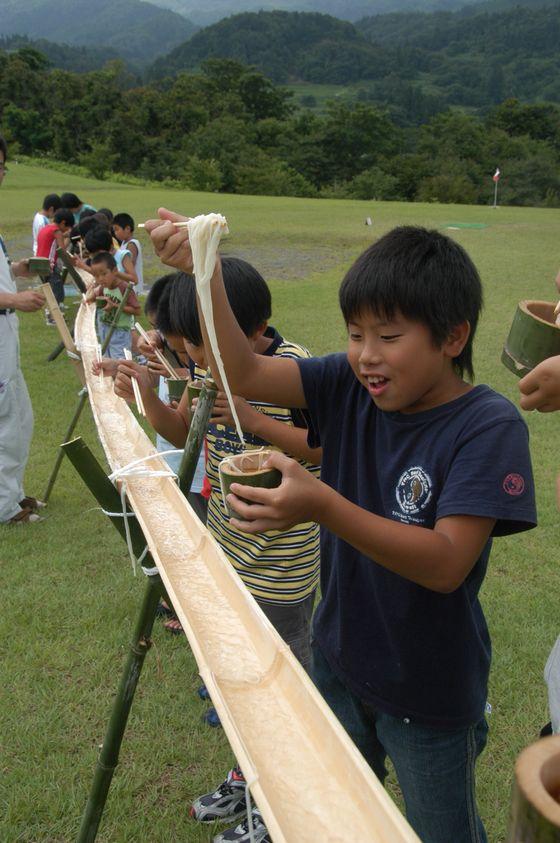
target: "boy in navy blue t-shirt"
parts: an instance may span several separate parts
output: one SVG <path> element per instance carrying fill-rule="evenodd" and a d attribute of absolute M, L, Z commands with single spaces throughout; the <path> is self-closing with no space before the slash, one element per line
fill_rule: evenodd
<path fill-rule="evenodd" d="M 220 348 L 233 391 L 247 398 L 309 409 L 312 422 L 308 444 L 323 447 L 321 481 L 306 474 L 295 461 L 276 453 L 268 462 L 283 471 L 282 486 L 272 491 L 232 485 L 234 507 L 247 519 L 231 522 L 250 533 L 285 528 L 304 519 L 321 523 L 322 598 L 315 615 L 313 679 L 380 779 L 386 778 L 385 757 L 393 761 L 404 797 L 408 819 L 424 843 L 484 843 L 486 835 L 475 804 L 475 763 L 486 742 L 487 726 L 484 718 L 491 646 L 478 594 L 486 571 L 492 537 L 529 529 L 536 524 L 533 483 L 526 426 L 514 406 L 487 386 L 473 386 L 463 380 L 463 372 L 472 377 L 472 343 L 482 302 L 480 276 L 459 244 L 435 231 L 403 226 L 388 233 L 361 255 L 346 275 L 340 290 L 340 303 L 348 329 L 348 353 L 301 361 L 268 359 L 252 353 L 234 319 L 225 296 L 218 259 L 212 283 L 214 316 Z M 163 262 L 186 268 L 191 260 L 184 228 L 151 224 L 155 247 Z M 176 221 L 182 218 L 164 211 L 161 216 Z M 247 506 L 235 493 L 254 503 Z"/>

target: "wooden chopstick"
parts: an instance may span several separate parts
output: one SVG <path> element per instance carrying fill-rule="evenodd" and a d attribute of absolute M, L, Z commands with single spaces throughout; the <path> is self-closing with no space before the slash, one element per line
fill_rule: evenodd
<path fill-rule="evenodd" d="M 131 379 L 135 399 L 139 413 L 143 416 L 146 416 L 146 414 L 141 395 L 139 386 L 135 378 L 133 376 Z M 129 349 L 125 348 L 124 350 L 125 358 L 130 361 L 132 360 L 132 355 Z"/>

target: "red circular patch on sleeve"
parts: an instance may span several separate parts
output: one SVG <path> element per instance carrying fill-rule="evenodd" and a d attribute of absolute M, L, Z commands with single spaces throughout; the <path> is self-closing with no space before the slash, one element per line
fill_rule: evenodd
<path fill-rule="evenodd" d="M 517 496 L 523 493 L 525 486 L 524 478 L 520 474 L 514 473 L 510 473 L 505 478 L 503 482 L 503 488 L 506 493 L 513 496 Z"/>

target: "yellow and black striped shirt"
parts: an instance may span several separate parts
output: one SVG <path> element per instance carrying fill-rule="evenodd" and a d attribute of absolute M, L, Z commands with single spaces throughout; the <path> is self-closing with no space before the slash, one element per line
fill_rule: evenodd
<path fill-rule="evenodd" d="M 256 599 L 266 602 L 286 604 L 299 602 L 308 597 L 318 584 L 320 555 L 318 525 L 309 521 L 285 531 L 273 531 L 252 535 L 237 530 L 231 526 L 225 508 L 220 486 L 218 465 L 222 459 L 243 450 L 234 428 L 210 424 L 207 436 L 208 454 L 207 473 L 212 489 L 208 510 L 207 526 L 223 549 L 246 586 Z M 310 358 L 310 353 L 303 347 L 285 340 L 272 328 L 268 328 L 265 336 L 272 338 L 272 342 L 264 355 L 296 358 Z M 302 411 L 256 402 L 250 402 L 253 407 L 278 421 L 293 426 L 306 427 L 305 415 Z M 249 433 L 244 435 L 247 449 L 261 448 L 270 444 Z M 321 467 L 300 461 L 312 473 L 319 476 Z"/>

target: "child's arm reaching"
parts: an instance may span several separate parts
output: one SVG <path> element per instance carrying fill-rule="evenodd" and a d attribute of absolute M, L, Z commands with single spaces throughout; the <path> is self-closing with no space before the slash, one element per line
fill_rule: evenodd
<path fill-rule="evenodd" d="M 186 390 L 176 410 L 160 400 L 153 388 L 151 374 L 147 368 L 131 361 L 120 361 L 114 384 L 115 393 L 130 403 L 134 403 L 134 397 L 131 378 L 136 378 L 143 401 L 147 419 L 153 427 L 160 435 L 180 449 L 184 446 L 189 428 L 188 415 L 188 395 Z"/>
<path fill-rule="evenodd" d="M 269 490 L 233 484 L 231 502 L 239 513 L 248 520 L 231 519 L 233 526 L 251 533 L 285 529 L 306 521 L 316 521 L 380 565 L 426 588 L 443 593 L 450 593 L 460 586 L 476 562 L 489 537 L 495 522 L 493 518 L 460 515 L 442 518 L 436 522 L 434 529 L 406 524 L 376 515 L 352 503 L 326 484 L 317 479 L 293 460 L 279 453 L 273 453 L 266 463 L 281 470 L 283 477 L 279 488 Z M 247 505 L 238 495 L 260 506 Z"/>
<path fill-rule="evenodd" d="M 535 367 L 532 371 L 519 381 L 519 387 L 521 394 L 520 405 L 525 410 L 537 410 L 541 412 L 552 412 L 560 409 L 560 356 L 554 356 L 543 361 Z"/>
<path fill-rule="evenodd" d="M 322 448 L 310 448 L 307 442 L 307 428 L 301 428 L 290 425 L 273 418 L 251 406 L 246 400 L 238 396 L 234 396 L 235 407 L 243 432 L 250 433 L 279 448 L 284 452 L 298 459 L 304 460 L 314 465 L 320 465 L 322 453 Z M 211 419 L 212 423 L 234 427 L 234 422 L 225 393 L 219 392 L 216 399 Z"/>

